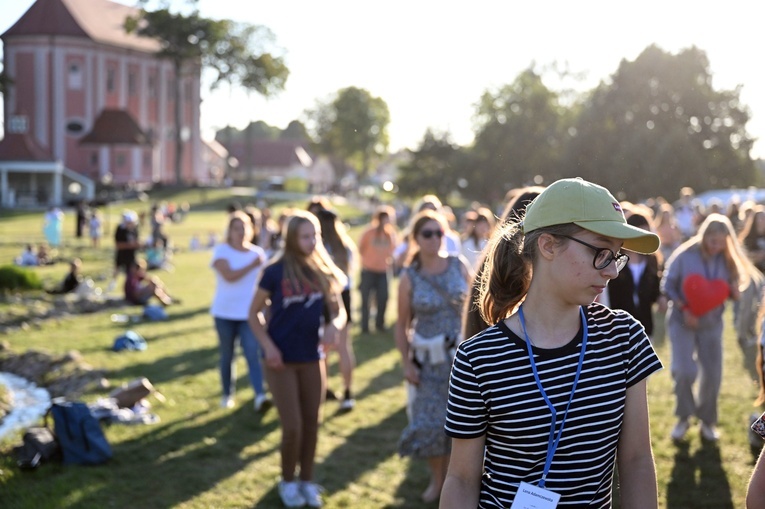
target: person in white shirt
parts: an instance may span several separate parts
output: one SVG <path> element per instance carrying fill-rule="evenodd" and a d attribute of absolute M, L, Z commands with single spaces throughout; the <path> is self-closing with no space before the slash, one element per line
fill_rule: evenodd
<path fill-rule="evenodd" d="M 237 339 L 241 346 L 248 364 L 250 381 L 255 392 L 254 407 L 256 411 L 263 411 L 271 403 L 264 388 L 259 345 L 248 323 L 249 310 L 254 294 L 259 273 L 266 260 L 264 249 L 251 243 L 252 233 L 252 224 L 250 218 L 240 210 L 231 213 L 225 242 L 217 244 L 214 248 L 211 265 L 216 273 L 216 288 L 211 308 L 219 338 L 220 370 L 223 394 L 221 404 L 225 409 L 234 406 L 235 373 L 234 356 Z"/>
<path fill-rule="evenodd" d="M 463 237 L 461 245 L 461 253 L 469 263 L 474 270 L 477 270 L 479 261 L 482 259 L 482 252 L 487 243 L 495 224 L 494 217 L 489 209 L 482 207 L 473 213 L 475 214 L 466 233 Z"/>

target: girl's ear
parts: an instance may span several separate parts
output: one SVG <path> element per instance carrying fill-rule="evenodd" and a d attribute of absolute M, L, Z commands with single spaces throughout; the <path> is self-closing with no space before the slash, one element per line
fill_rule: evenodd
<path fill-rule="evenodd" d="M 554 258 L 556 249 L 558 246 L 558 242 L 552 234 L 544 233 L 538 237 L 537 241 L 538 245 L 538 253 L 543 257 L 548 260 L 552 260 Z"/>

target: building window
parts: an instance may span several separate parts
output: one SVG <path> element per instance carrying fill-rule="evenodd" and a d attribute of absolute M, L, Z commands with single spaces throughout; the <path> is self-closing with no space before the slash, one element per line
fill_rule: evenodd
<path fill-rule="evenodd" d="M 116 159 L 116 167 L 121 168 L 125 166 L 126 160 L 125 154 L 117 154 Z"/>
<path fill-rule="evenodd" d="M 67 134 L 75 136 L 81 135 L 85 128 L 83 121 L 79 119 L 75 119 L 67 122 L 66 127 Z"/>
<path fill-rule="evenodd" d="M 128 94 L 131 96 L 135 96 L 137 93 L 137 77 L 135 73 L 129 73 L 128 76 Z"/>
<path fill-rule="evenodd" d="M 6 130 L 10 133 L 17 133 L 22 134 L 28 132 L 28 120 L 27 116 L 23 115 L 15 115 L 10 117 Z"/>
<path fill-rule="evenodd" d="M 172 101 L 175 97 L 175 82 L 172 80 L 168 80 L 167 83 L 167 98 Z"/>
<path fill-rule="evenodd" d="M 148 77 L 148 93 L 149 97 L 154 98 L 158 97 L 157 96 L 157 83 L 156 76 L 152 75 Z"/>
<path fill-rule="evenodd" d="M 106 86 L 107 92 L 114 92 L 116 87 L 116 69 L 107 69 L 107 79 Z"/>
<path fill-rule="evenodd" d="M 83 85 L 83 76 L 82 69 L 79 63 L 70 63 L 68 70 L 68 85 L 69 89 L 78 90 L 82 89 Z"/>
<path fill-rule="evenodd" d="M 99 157 L 98 152 L 94 151 L 93 151 L 90 156 L 90 165 L 94 167 L 98 167 Z"/>

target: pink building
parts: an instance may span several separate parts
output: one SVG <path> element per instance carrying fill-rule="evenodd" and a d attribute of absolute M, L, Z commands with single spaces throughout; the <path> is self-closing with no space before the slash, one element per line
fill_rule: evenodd
<path fill-rule="evenodd" d="M 198 65 L 184 71 L 180 98 L 175 97 L 174 74 L 171 62 L 155 57 L 160 45 L 156 41 L 126 33 L 123 27 L 126 18 L 137 13 L 135 8 L 106 0 L 37 0 L 23 16 L 1 36 L 4 46 L 4 69 L 12 84 L 4 97 L 5 137 L 0 143 L 0 205 L 57 205 L 73 199 L 91 197 L 95 183 L 121 185 L 175 182 L 174 110 L 176 101 L 180 101 L 184 147 L 182 177 L 185 182 L 207 181 L 210 177 L 202 162 L 203 143 L 200 138 L 200 70 Z"/>

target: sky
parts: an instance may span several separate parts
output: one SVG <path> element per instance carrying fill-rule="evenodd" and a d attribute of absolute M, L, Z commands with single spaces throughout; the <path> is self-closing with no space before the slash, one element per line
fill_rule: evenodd
<path fill-rule="evenodd" d="M 320 101 L 326 102 L 340 89 L 355 85 L 386 101 L 390 111 L 390 150 L 417 147 L 427 129 L 450 133 L 454 142 L 465 145 L 473 140 L 472 118 L 482 93 L 510 83 L 533 63 L 539 70 L 555 63 L 585 77 L 560 83 L 550 74 L 542 77 L 548 87 L 555 90 L 565 87 L 585 91 L 610 78 L 623 59 L 633 60 L 651 43 L 672 54 L 694 45 L 708 53 L 714 89 L 732 89 L 741 84 L 741 100 L 752 112 L 747 132 L 763 141 L 756 142 L 751 156 L 765 158 L 765 69 L 760 58 L 763 42 L 760 34 L 765 4 L 757 0 L 724 3 L 701 0 L 646 0 L 635 2 L 549 0 L 545 2 L 417 0 L 376 2 L 344 0 L 198 0 L 202 16 L 267 26 L 273 33 L 291 72 L 284 91 L 270 100 L 224 86 L 213 92 L 203 89 L 201 119 L 204 137 L 211 138 L 215 130 L 230 125 L 240 128 L 257 119 L 282 129 Z M 0 34 L 13 24 L 34 0 L 0 0 Z"/>

